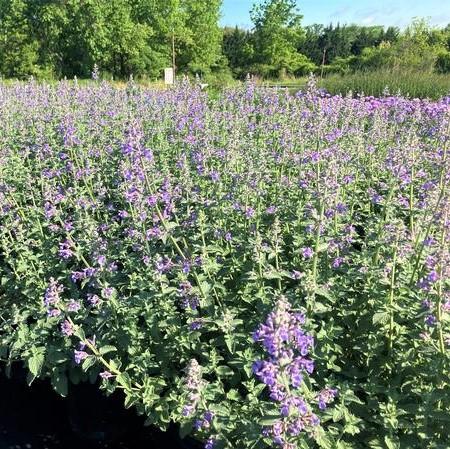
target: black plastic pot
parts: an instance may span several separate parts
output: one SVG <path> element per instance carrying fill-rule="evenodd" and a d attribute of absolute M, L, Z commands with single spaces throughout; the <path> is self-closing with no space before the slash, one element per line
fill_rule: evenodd
<path fill-rule="evenodd" d="M 97 386 L 88 384 L 72 385 L 67 399 L 62 398 L 55 393 L 48 382 L 36 380 L 29 388 L 26 383 L 26 371 L 17 364 L 11 372 L 11 377 L 7 378 L 0 371 L 0 449 L 8 449 L 19 446 L 25 449 L 73 449 L 141 449 L 145 447 L 160 449 L 200 449 L 204 446 L 190 437 L 180 441 L 177 426 L 173 425 L 166 433 L 151 427 L 143 427 L 144 420 L 131 409 L 126 411 L 123 406 L 123 399 L 119 394 L 106 397 L 99 391 Z"/>

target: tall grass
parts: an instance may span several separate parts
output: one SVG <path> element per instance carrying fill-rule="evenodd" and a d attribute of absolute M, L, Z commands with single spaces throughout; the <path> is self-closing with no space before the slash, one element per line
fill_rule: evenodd
<path fill-rule="evenodd" d="M 384 71 L 362 72 L 357 72 L 352 74 L 340 75 L 331 75 L 319 81 L 319 85 L 332 94 L 345 94 L 351 91 L 356 94 L 361 92 L 366 95 L 381 96 L 386 89 L 393 95 L 399 92 L 403 95 L 415 98 L 426 98 L 437 99 L 443 96 L 450 94 L 450 74 L 443 74 L 382 70 Z"/>
<path fill-rule="evenodd" d="M 437 99 L 450 94 L 450 74 L 422 73 L 415 71 L 396 71 L 381 70 L 377 71 L 364 71 L 342 75 L 340 74 L 332 74 L 318 80 L 319 87 L 323 88 L 332 94 L 340 94 L 345 95 L 351 91 L 354 95 L 363 93 L 366 95 L 381 96 L 387 90 L 392 94 L 400 93 L 405 96 L 413 98 L 424 98 Z M 281 80 L 266 80 L 260 84 L 271 87 L 284 87 L 294 92 L 305 88 L 307 81 L 306 77 Z"/>

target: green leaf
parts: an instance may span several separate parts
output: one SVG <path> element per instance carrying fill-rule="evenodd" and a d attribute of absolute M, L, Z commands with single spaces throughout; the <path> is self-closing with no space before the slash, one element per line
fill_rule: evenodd
<path fill-rule="evenodd" d="M 344 433 L 347 433 L 353 435 L 358 434 L 360 431 L 360 429 L 356 426 L 350 423 L 349 423 L 344 426 Z"/>
<path fill-rule="evenodd" d="M 274 414 L 272 415 L 266 415 L 259 420 L 258 423 L 259 424 L 262 426 L 270 426 L 274 424 L 281 419 L 279 414 Z"/>
<path fill-rule="evenodd" d="M 239 401 L 242 399 L 241 396 L 237 390 L 233 389 L 231 389 L 226 395 L 227 399 L 228 399 L 232 401 Z"/>
<path fill-rule="evenodd" d="M 230 368 L 227 366 L 219 366 L 218 368 L 217 366 L 216 372 L 221 376 L 230 376 L 234 375 L 234 371 Z"/>
<path fill-rule="evenodd" d="M 90 368 L 96 364 L 97 360 L 96 356 L 92 355 L 90 355 L 83 361 L 82 366 L 83 371 L 87 372 Z"/>
<path fill-rule="evenodd" d="M 400 447 L 399 443 L 392 438 L 386 435 L 384 438 L 385 443 L 388 449 L 399 449 Z"/>
<path fill-rule="evenodd" d="M 381 312 L 378 312 L 374 314 L 372 320 L 373 324 L 377 324 L 379 323 L 383 324 L 387 323 L 390 317 L 390 313 L 385 311 Z"/>
<path fill-rule="evenodd" d="M 334 408 L 332 415 L 333 422 L 337 422 L 344 418 L 344 410 L 342 409 L 343 408 L 338 406 Z"/>
<path fill-rule="evenodd" d="M 232 355 L 234 352 L 234 345 L 235 347 L 234 339 L 233 335 L 229 335 L 231 334 L 224 336 L 225 343 L 227 347 L 227 348 L 230 352 Z"/>
<path fill-rule="evenodd" d="M 128 409 L 130 408 L 138 402 L 138 398 L 135 398 L 137 397 L 131 395 L 127 395 L 125 398 L 124 405 L 126 409 Z"/>
<path fill-rule="evenodd" d="M 264 278 L 270 280 L 278 279 L 282 279 L 282 275 L 278 272 L 274 270 L 270 270 L 272 271 L 266 271 L 263 275 Z"/>
<path fill-rule="evenodd" d="M 57 393 L 64 397 L 68 396 L 68 381 L 67 376 L 63 373 L 58 371 L 53 374 L 51 381 L 52 381 L 52 385 Z"/>
<path fill-rule="evenodd" d="M 34 377 L 38 377 L 40 374 L 42 370 L 44 363 L 45 359 L 44 355 L 44 351 L 45 350 L 41 349 L 32 356 L 32 357 L 28 359 L 28 367 L 31 373 L 32 373 Z"/>
<path fill-rule="evenodd" d="M 334 299 L 330 290 L 323 287 L 317 287 L 315 290 L 316 294 L 325 298 L 331 301 Z"/>
<path fill-rule="evenodd" d="M 331 439 L 331 437 L 325 433 L 325 432 L 322 428 L 318 429 L 315 434 L 315 440 L 319 446 L 320 447 L 326 449 L 331 449 L 336 446 L 335 445 Z"/>
<path fill-rule="evenodd" d="M 131 390 L 132 389 L 132 385 L 131 380 L 128 374 L 124 372 L 122 373 L 120 373 L 116 378 L 117 382 L 123 387 L 127 390 Z"/>
<path fill-rule="evenodd" d="M 75 331 L 75 335 L 82 341 L 85 341 L 86 339 L 85 333 L 84 333 L 83 329 L 79 328 L 78 327 Z"/>
<path fill-rule="evenodd" d="M 106 345 L 102 347 L 101 347 L 99 351 L 101 355 L 104 355 L 108 353 L 117 351 L 117 348 L 114 346 L 110 345 Z"/>

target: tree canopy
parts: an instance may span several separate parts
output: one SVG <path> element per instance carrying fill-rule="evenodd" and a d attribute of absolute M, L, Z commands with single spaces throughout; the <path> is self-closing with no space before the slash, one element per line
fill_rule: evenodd
<path fill-rule="evenodd" d="M 152 79 L 161 78 L 164 68 L 172 66 L 174 52 L 177 73 L 244 78 L 247 73 L 268 77 L 300 76 L 313 72 L 324 74 L 336 72 L 341 73 L 382 68 L 445 72 L 450 72 L 450 25 L 442 29 L 430 27 L 424 20 L 416 20 L 409 27 L 402 31 L 395 27 L 361 26 L 352 24 L 302 25 L 302 17 L 295 0 L 261 0 L 256 2 L 251 11 L 252 29 L 220 27 L 219 23 L 222 0 L 0 0 L 0 77 L 26 78 L 31 75 L 40 78 L 89 77 L 95 64 L 99 67 L 103 76 L 124 79 L 130 76 Z"/>

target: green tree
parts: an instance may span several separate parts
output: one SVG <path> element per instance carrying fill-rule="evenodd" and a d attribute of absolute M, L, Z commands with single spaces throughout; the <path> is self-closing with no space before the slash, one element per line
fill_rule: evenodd
<path fill-rule="evenodd" d="M 159 76 L 164 67 L 172 66 L 172 44 L 175 48 L 176 67 L 180 72 L 188 73 L 207 72 L 220 61 L 222 33 L 218 23 L 219 19 L 222 0 L 167 0 L 163 1 L 157 0 L 134 0 L 135 16 L 137 20 L 150 26 L 152 32 L 147 41 L 149 49 L 147 54 L 151 64 L 149 69 L 153 76 Z"/>
<path fill-rule="evenodd" d="M 61 55 L 55 68 L 60 76 L 64 76 L 71 77 L 75 76 L 82 77 L 89 77 L 94 64 L 100 65 L 104 71 L 106 70 L 109 57 L 109 44 L 104 7 L 104 3 L 94 0 L 86 0 L 82 3 L 78 0 L 68 0 L 65 5 L 64 20 L 60 35 L 56 43 L 56 47 Z"/>
<path fill-rule="evenodd" d="M 314 24 L 305 27 L 305 34 L 298 48 L 299 52 L 304 54 L 314 62 L 315 64 L 320 65 L 322 64 L 323 53 L 323 49 L 321 43 L 321 38 L 324 33 L 324 26 L 321 24 Z"/>
<path fill-rule="evenodd" d="M 106 0 L 104 3 L 104 18 L 106 26 L 105 37 L 107 48 L 104 48 L 104 63 L 106 68 L 112 73 L 121 78 L 125 78 L 131 75 L 141 75 L 145 73 L 147 67 L 146 63 L 146 59 L 148 48 L 148 40 L 152 32 L 151 28 L 148 24 L 138 22 L 133 19 L 133 12 L 132 3 L 127 0 Z"/>
<path fill-rule="evenodd" d="M 220 15 L 220 11 L 222 0 L 184 0 L 184 9 L 186 21 L 185 29 L 189 30 L 189 39 L 184 39 L 180 44 L 178 63 L 182 71 L 186 72 L 203 74 L 209 72 L 212 67 L 219 63 L 221 55 L 221 50 L 222 32 L 218 24 Z"/>
<path fill-rule="evenodd" d="M 223 29 L 222 52 L 225 57 L 230 68 L 235 76 L 240 77 L 245 76 L 249 71 L 249 69 L 254 57 L 254 47 L 253 36 L 250 31 L 241 29 L 237 27 L 226 27 Z"/>
<path fill-rule="evenodd" d="M 25 78 L 31 75 L 39 75 L 40 70 L 38 65 L 39 51 L 39 43 L 32 35 L 31 28 L 26 16 L 26 2 L 23 0 L 0 0 L 0 75 L 7 77 Z"/>
<path fill-rule="evenodd" d="M 301 70 L 307 70 L 314 66 L 306 56 L 298 53 L 297 49 L 304 35 L 304 31 L 301 25 L 302 16 L 297 12 L 295 0 L 265 0 L 262 4 L 254 6 L 251 12 L 251 17 L 255 27 L 254 33 L 255 39 L 255 44 L 256 62 L 263 75 L 275 75 L 282 76 L 289 73 L 295 73 Z"/>
<path fill-rule="evenodd" d="M 186 10 L 184 6 L 184 0 L 167 0 L 163 1 L 157 0 L 135 0 L 134 9 L 134 13 L 136 18 L 139 22 L 148 24 L 152 31 L 147 40 L 148 49 L 147 54 L 148 65 L 147 72 L 151 77 L 160 77 L 164 67 L 171 67 L 173 63 L 173 46 L 175 50 L 175 56 L 179 56 L 181 49 L 187 45 L 192 39 L 192 32 L 187 26 L 188 23 Z M 177 60 L 175 65 L 179 66 Z"/>

